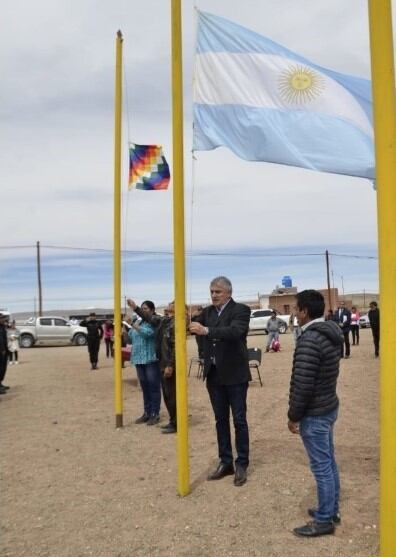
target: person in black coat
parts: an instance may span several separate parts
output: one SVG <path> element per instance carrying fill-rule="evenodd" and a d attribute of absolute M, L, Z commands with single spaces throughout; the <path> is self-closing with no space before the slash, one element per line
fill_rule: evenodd
<path fill-rule="evenodd" d="M 88 349 L 91 365 L 92 371 L 97 369 L 99 349 L 100 347 L 100 342 L 103 336 L 103 329 L 101 323 L 96 319 L 96 315 L 93 311 L 86 320 L 80 321 L 80 326 L 86 327 L 88 332 L 87 339 Z"/>
<path fill-rule="evenodd" d="M 234 423 L 236 452 L 234 485 L 241 486 L 246 482 L 249 462 L 249 434 L 246 416 L 248 383 L 251 379 L 246 341 L 250 318 L 250 307 L 237 303 L 232 298 L 232 285 L 228 278 L 220 276 L 212 280 L 210 287 L 212 305 L 206 307 L 190 326 L 190 332 L 203 337 L 204 377 L 215 416 L 219 457 L 220 461 L 216 469 L 208 476 L 208 480 L 216 480 L 234 473 L 229 414 L 231 409 Z"/>
<path fill-rule="evenodd" d="M 0 313 L 0 394 L 5 394 L 9 388 L 9 387 L 2 384 L 6 374 L 8 361 L 9 357 L 8 346 L 7 330 L 6 323 L 6 316 Z"/>
<path fill-rule="evenodd" d="M 311 470 L 317 483 L 318 505 L 316 509 L 308 509 L 308 513 L 315 520 L 293 530 L 297 536 L 314 537 L 334 533 L 334 524 L 340 522 L 339 505 L 340 481 L 334 452 L 333 433 L 334 425 L 337 419 L 339 403 L 336 390 L 343 336 L 339 327 L 334 321 L 325 321 L 323 317 L 325 306 L 323 295 L 316 290 L 305 290 L 296 295 L 296 316 L 302 331 L 295 348 L 289 394 L 288 427 L 292 433 L 301 435 L 310 463 Z"/>
<path fill-rule="evenodd" d="M 375 357 L 379 356 L 380 331 L 380 314 L 377 302 L 374 301 L 370 303 L 370 309 L 368 313 L 368 316 L 372 333 L 375 351 Z"/>
<path fill-rule="evenodd" d="M 342 331 L 344 339 L 341 349 L 341 357 L 344 358 L 344 343 L 345 345 L 345 358 L 350 358 L 350 339 L 349 337 L 351 325 L 351 313 L 345 306 L 345 302 L 341 301 L 339 305 L 337 310 L 333 313 L 333 320 L 338 324 Z"/>

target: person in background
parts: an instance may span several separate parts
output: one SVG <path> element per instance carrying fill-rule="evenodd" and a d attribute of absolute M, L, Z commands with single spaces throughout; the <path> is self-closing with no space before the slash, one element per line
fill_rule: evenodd
<path fill-rule="evenodd" d="M 355 306 L 352 306 L 351 311 L 351 325 L 352 341 L 352 345 L 359 345 L 359 325 L 360 315 Z"/>
<path fill-rule="evenodd" d="M 195 335 L 195 338 L 197 346 L 198 358 L 202 360 L 203 358 L 203 345 L 204 341 L 203 337 L 199 335 Z M 203 310 L 203 306 L 200 305 L 196 307 L 196 308 L 191 314 L 191 321 L 194 321 L 201 316 Z"/>
<path fill-rule="evenodd" d="M 298 326 L 298 322 L 297 318 L 293 312 L 290 316 L 289 321 L 289 329 L 292 334 L 293 334 L 294 342 L 295 344 L 301 333 L 301 329 L 299 325 Z"/>
<path fill-rule="evenodd" d="M 308 508 L 308 515 L 314 519 L 305 525 L 293 529 L 294 534 L 303 537 L 316 537 L 335 533 L 335 524 L 340 524 L 339 503 L 340 485 L 338 469 L 335 457 L 333 437 L 334 426 L 338 416 L 339 400 L 336 392 L 340 358 L 343 336 L 339 327 L 332 321 L 323 319 L 325 304 L 323 296 L 320 292 L 313 290 L 305 290 L 296 295 L 296 313 L 302 332 L 295 349 L 289 392 L 288 429 L 291 433 L 300 435 L 309 459 L 311 470 L 316 480 L 318 503 L 317 508 Z"/>
<path fill-rule="evenodd" d="M 139 309 L 132 300 L 127 300 L 128 305 L 139 315 L 141 314 L 141 322 L 137 319 L 133 320 L 128 335 L 132 345 L 131 362 L 136 368 L 137 374 L 143 393 L 143 404 L 144 410 L 142 415 L 134 421 L 137 425 L 145 423 L 149 426 L 155 425 L 160 421 L 161 385 L 160 371 L 156 349 L 156 329 L 153 323 L 153 317 L 155 314 L 155 306 L 153 302 L 149 300 L 144 301 Z"/>
<path fill-rule="evenodd" d="M 334 320 L 334 313 L 332 309 L 329 309 L 325 317 L 326 322 L 327 321 L 330 320 L 330 321 Z"/>
<path fill-rule="evenodd" d="M 380 333 L 380 312 L 376 301 L 372 301 L 370 304 L 370 309 L 368 313 L 368 316 L 371 328 L 373 339 L 375 351 L 375 357 L 379 357 Z"/>
<path fill-rule="evenodd" d="M 5 377 L 7 369 L 8 359 L 8 343 L 6 323 L 6 316 L 0 312 L 0 395 L 5 394 L 10 387 L 3 385 L 3 381 Z"/>
<path fill-rule="evenodd" d="M 163 319 L 160 325 L 158 333 L 158 351 L 160 362 L 162 391 L 164 400 L 169 416 L 169 423 L 162 427 L 162 433 L 167 434 L 172 434 L 177 432 L 177 417 L 176 394 L 176 378 L 177 370 L 176 365 L 175 342 L 175 306 L 173 301 L 167 306 L 167 317 Z M 188 308 L 186 305 L 185 312 L 186 324 L 188 324 Z"/>
<path fill-rule="evenodd" d="M 176 396 L 176 368 L 175 345 L 175 329 L 174 302 L 170 302 L 166 310 L 166 315 L 160 325 L 158 333 L 158 350 L 161 374 L 161 385 L 164 402 L 168 412 L 170 422 L 161 428 L 163 434 L 171 434 L 177 432 L 177 419 Z"/>
<path fill-rule="evenodd" d="M 19 341 L 19 332 L 16 327 L 14 320 L 7 331 L 8 341 L 9 361 L 10 365 L 17 364 L 19 363 L 18 359 Z"/>
<path fill-rule="evenodd" d="M 232 297 L 232 282 L 226 277 L 220 276 L 213 279 L 210 284 L 210 292 L 212 304 L 204 309 L 197 322 L 191 322 L 190 333 L 204 336 L 204 377 L 215 417 L 217 437 L 219 462 L 217 468 L 210 473 L 207 479 L 213 481 L 234 474 L 234 485 L 239 487 L 246 483 L 249 463 L 249 431 L 247 419 L 247 399 L 248 385 L 251 378 L 247 346 L 247 338 L 251 311 L 247 305 L 235 302 Z M 232 412 L 235 434 L 235 444 L 237 455 L 234 468 L 230 426 L 230 411 Z"/>
<path fill-rule="evenodd" d="M 103 336 L 103 329 L 101 323 L 97 320 L 96 315 L 93 311 L 89 315 L 88 319 L 85 319 L 80 322 L 80 326 L 86 327 L 88 332 L 87 339 L 88 350 L 91 364 L 91 370 L 96 370 L 97 368 L 99 350 L 100 346 L 100 342 Z"/>
<path fill-rule="evenodd" d="M 273 341 L 279 341 L 279 335 L 280 327 L 285 323 L 278 318 L 275 311 L 273 311 L 267 323 L 266 328 L 268 332 L 268 337 L 266 347 L 266 352 L 270 351 Z"/>
<path fill-rule="evenodd" d="M 114 333 L 114 327 L 113 323 L 109 320 L 108 320 L 104 323 L 103 328 L 103 336 L 106 348 L 106 358 L 113 357 Z"/>
<path fill-rule="evenodd" d="M 341 358 L 344 358 L 344 344 L 345 346 L 345 357 L 346 359 L 350 357 L 350 341 L 349 337 L 351 321 L 351 313 L 345 306 L 345 302 L 341 301 L 338 307 L 333 316 L 333 320 L 338 324 L 342 331 L 344 339 L 341 349 Z"/>

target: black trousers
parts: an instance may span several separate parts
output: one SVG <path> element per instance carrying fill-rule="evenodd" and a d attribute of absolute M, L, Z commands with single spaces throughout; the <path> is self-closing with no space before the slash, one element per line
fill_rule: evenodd
<path fill-rule="evenodd" d="M 169 415 L 169 420 L 176 428 L 177 424 L 176 403 L 176 371 L 174 368 L 173 373 L 170 377 L 164 377 L 162 370 L 161 373 L 161 388 L 162 386 L 163 399 Z"/>
<path fill-rule="evenodd" d="M 353 346 L 354 344 L 359 345 L 359 325 L 351 325 L 352 339 Z"/>
<path fill-rule="evenodd" d="M 341 353 L 341 357 L 344 357 L 344 344 L 345 346 L 345 356 L 350 356 L 350 347 L 349 330 L 348 332 L 344 332 L 343 330 L 344 342 L 342 345 Z"/>
<path fill-rule="evenodd" d="M 89 336 L 87 341 L 89 354 L 91 364 L 97 364 L 98 360 L 98 356 L 100 345 L 100 338 L 89 338 Z"/>
<path fill-rule="evenodd" d="M 1 354 L 0 357 L 0 384 L 2 383 L 5 377 L 7 369 L 8 359 L 8 352 L 4 353 L 6 354 Z"/>
<path fill-rule="evenodd" d="M 372 334 L 374 343 L 375 351 L 375 356 L 379 356 L 379 350 L 380 336 L 380 332 L 379 328 L 372 328 Z"/>
<path fill-rule="evenodd" d="M 14 361 L 17 362 L 18 360 L 18 351 L 10 351 L 9 354 L 9 359 L 10 363 Z"/>
<path fill-rule="evenodd" d="M 106 353 L 106 357 L 109 358 L 110 356 L 113 357 L 113 345 L 114 343 L 112 339 L 110 338 L 105 338 Z"/>
<path fill-rule="evenodd" d="M 233 456 L 231 440 L 230 421 L 230 408 L 232 413 L 235 433 L 235 444 L 237 455 L 234 463 L 245 469 L 249 466 L 249 436 L 248 425 L 246 416 L 247 410 L 247 398 L 248 382 L 234 385 L 219 385 L 216 380 L 216 376 L 214 376 L 210 373 L 206 380 L 207 388 L 215 417 L 218 446 L 218 452 L 221 463 L 228 465 L 233 464 Z"/>

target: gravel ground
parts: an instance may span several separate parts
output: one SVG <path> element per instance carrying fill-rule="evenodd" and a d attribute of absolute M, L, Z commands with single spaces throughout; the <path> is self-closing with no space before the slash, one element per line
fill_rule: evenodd
<path fill-rule="evenodd" d="M 247 485 L 235 488 L 231 476 L 217 482 L 206 482 L 206 474 L 218 461 L 213 417 L 205 387 L 193 372 L 189 379 L 190 449 L 191 494 L 181 499 L 176 493 L 176 440 L 174 435 L 162 435 L 159 426 L 134 425 L 133 421 L 142 412 L 142 399 L 134 369 L 129 366 L 124 370 L 124 428 L 116 431 L 114 424 L 112 361 L 106 360 L 102 346 L 98 372 L 89 371 L 87 350 L 83 347 L 34 348 L 20 351 L 21 365 L 9 367 L 5 383 L 11 386 L 9 394 L 0 396 L 0 409 L 2 429 L 1 504 L 1 529 L 0 552 L 3 557 L 155 557 L 223 557 L 227 556 L 304 557 L 369 557 L 378 555 L 378 361 L 374 359 L 370 330 L 361 330 L 361 346 L 352 348 L 352 359 L 343 360 L 339 384 L 341 409 L 336 431 L 336 450 L 342 482 L 342 522 L 335 535 L 311 540 L 301 540 L 292 535 L 291 529 L 306 522 L 306 509 L 315 503 L 315 488 L 300 439 L 288 432 L 286 424 L 287 399 L 293 346 L 291 334 L 282 335 L 282 352 L 264 355 L 262 366 L 263 389 L 255 376 L 248 393 L 248 415 L 251 439 L 251 463 Z M 265 336 L 250 336 L 249 345 L 264 348 Z M 195 339 L 188 339 L 189 356 L 195 354 Z M 163 408 L 161 424 L 166 422 L 166 412 Z"/>

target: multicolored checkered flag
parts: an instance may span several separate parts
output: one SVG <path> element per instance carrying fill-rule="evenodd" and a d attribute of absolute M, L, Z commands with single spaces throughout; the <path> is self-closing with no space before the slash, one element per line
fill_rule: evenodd
<path fill-rule="evenodd" d="M 162 190 L 167 189 L 170 181 L 170 175 L 168 163 L 163 155 L 161 146 L 157 145 L 142 145 L 132 144 L 129 150 L 130 165 L 129 176 L 129 189 L 135 188 L 145 190 Z"/>

